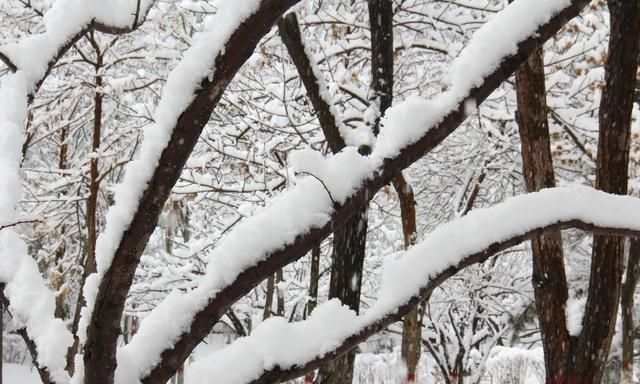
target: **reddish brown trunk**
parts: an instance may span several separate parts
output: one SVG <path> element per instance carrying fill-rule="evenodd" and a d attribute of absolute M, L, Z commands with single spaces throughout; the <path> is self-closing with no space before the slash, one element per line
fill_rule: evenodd
<path fill-rule="evenodd" d="M 103 95 L 100 91 L 103 85 L 103 80 L 102 76 L 98 74 L 103 65 L 103 55 L 99 47 L 92 34 L 88 38 L 96 53 L 95 72 L 96 70 L 95 83 L 94 108 L 92 136 L 92 156 L 90 160 L 89 191 L 89 195 L 87 201 L 87 214 L 86 218 L 87 226 L 87 249 L 83 266 L 83 272 L 80 286 L 83 287 L 89 275 L 96 272 L 96 264 L 95 255 L 97 236 L 97 205 L 99 190 L 99 165 L 98 152 L 100 145 L 101 139 Z M 81 293 L 78 298 L 73 316 L 72 329 L 72 333 L 74 336 L 74 342 L 67 354 L 67 364 L 66 369 L 72 375 L 75 369 L 74 364 L 74 358 L 79 348 L 79 339 L 77 335 L 81 311 L 86 304 L 83 294 Z"/>
<path fill-rule="evenodd" d="M 625 280 L 622 286 L 621 301 L 622 335 L 622 383 L 629 384 L 633 383 L 634 349 L 634 318 L 633 314 L 634 304 L 634 295 L 637 283 L 640 276 L 640 240 L 636 238 L 631 238 L 630 243 L 629 252 Z"/>
<path fill-rule="evenodd" d="M 408 314 L 403 317 L 403 328 L 401 350 L 401 356 L 406 365 L 407 371 L 407 382 L 414 382 L 415 376 L 421 353 L 421 330 L 422 326 L 420 310 L 421 306 L 417 304 Z M 396 177 L 393 182 L 394 187 L 399 197 L 405 250 L 415 243 L 416 229 L 416 204 L 413 191 L 400 172 Z"/>
<path fill-rule="evenodd" d="M 547 383 L 552 383 L 567 375 L 567 361 L 570 343 L 570 336 L 566 326 L 565 307 L 568 297 L 568 288 L 565 274 L 561 233 L 558 230 L 533 239 L 531 243 L 533 264 L 532 281 L 544 352 Z M 531 192 L 555 186 L 555 180 L 550 145 L 550 140 L 547 116 L 546 91 L 542 50 L 540 49 L 530 56 L 527 62 L 523 64 L 516 74 L 516 86 L 518 105 L 517 118 L 519 127 L 525 184 L 527 191 Z"/>
<path fill-rule="evenodd" d="M 627 194 L 629 145 L 631 114 L 634 93 L 634 85 L 638 63 L 638 49 L 640 29 L 640 0 L 610 0 L 609 5 L 611 30 L 610 35 L 608 56 L 605 65 L 605 84 L 600 107 L 599 136 L 596 169 L 596 187 L 607 192 L 617 194 Z M 575 351 L 576 376 L 580 382 L 600 382 L 608 356 L 621 292 L 621 280 L 623 272 L 623 237 L 594 235 L 590 280 L 582 332 Z"/>
<path fill-rule="evenodd" d="M 273 296 L 275 288 L 275 280 L 273 275 L 267 279 L 267 287 L 266 294 L 265 303 L 263 311 L 263 320 L 268 319 L 271 315 L 271 311 L 273 300 Z"/>

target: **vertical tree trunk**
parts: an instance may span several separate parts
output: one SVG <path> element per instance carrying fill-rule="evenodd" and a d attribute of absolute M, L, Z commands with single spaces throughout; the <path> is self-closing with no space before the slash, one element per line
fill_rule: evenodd
<path fill-rule="evenodd" d="M 640 239 L 631 238 L 625 280 L 622 286 L 621 301 L 622 333 L 622 354 L 621 383 L 626 384 L 632 384 L 634 367 L 633 360 L 634 356 L 634 320 L 633 316 L 634 302 L 634 295 L 637 283 L 640 276 Z"/>
<path fill-rule="evenodd" d="M 357 312 L 359 311 L 362 270 L 366 246 L 367 214 L 367 207 L 356 213 L 334 232 L 331 277 L 329 298 L 338 298 L 346 305 Z M 306 54 L 297 19 L 293 12 L 279 20 L 278 25 L 280 35 L 297 69 L 314 108 L 328 144 L 333 153 L 337 153 L 345 147 L 345 143 L 337 127 L 337 117 L 332 114 L 330 105 L 323 99 L 309 58 Z M 356 356 L 353 350 L 337 358 L 319 371 L 316 381 L 319 383 L 342 384 L 351 382 L 353 374 L 353 364 Z"/>
<path fill-rule="evenodd" d="M 277 312 L 276 312 L 278 316 L 285 316 L 285 306 L 284 293 L 281 282 L 284 282 L 283 274 L 283 270 L 281 267 L 276 273 L 276 277 L 277 285 L 276 289 L 277 299 Z"/>
<path fill-rule="evenodd" d="M 4 331 L 3 327 L 4 313 L 4 306 L 2 300 L 0 300 L 0 384 L 2 384 L 3 380 L 3 341 Z"/>
<path fill-rule="evenodd" d="M 317 305 L 318 297 L 319 274 L 320 260 L 320 242 L 312 248 L 311 257 L 310 278 L 310 282 L 309 293 L 310 299 L 307 306 L 307 317 L 311 314 Z"/>
<path fill-rule="evenodd" d="M 95 72 L 96 73 L 95 80 L 94 111 L 92 133 L 92 158 L 90 159 L 89 192 L 87 203 L 87 249 L 83 266 L 83 272 L 80 287 L 84 287 L 87 277 L 96 271 L 96 264 L 95 255 L 97 236 L 97 203 L 99 191 L 99 171 L 98 167 L 99 163 L 97 151 L 99 150 L 101 139 L 103 94 L 101 92 L 103 84 L 103 77 L 99 74 L 103 65 L 103 54 L 92 33 L 88 39 L 96 53 Z M 67 355 L 67 371 L 72 375 L 74 372 L 74 358 L 80 347 L 77 333 L 80 319 L 81 309 L 87 305 L 81 290 L 76 303 L 75 311 L 73 315 L 72 330 L 74 337 L 74 342 Z"/>
<path fill-rule="evenodd" d="M 366 209 L 358 212 L 334 232 L 333 253 L 329 298 L 338 298 L 346 305 L 358 313 L 360 305 L 360 294 L 362 279 L 362 271 L 366 246 L 367 220 Z M 351 383 L 353 378 L 353 370 L 356 352 L 352 349 L 320 369 L 316 382 L 324 384 L 340 384 Z"/>
<path fill-rule="evenodd" d="M 421 306 L 419 305 L 403 317 L 403 328 L 401 350 L 401 356 L 406 365 L 407 371 L 406 381 L 411 383 L 416 381 L 416 371 L 420 359 L 421 349 L 421 330 L 422 326 L 420 310 Z M 400 201 L 400 206 L 405 250 L 415 243 L 416 227 L 416 204 L 413 191 L 401 173 L 394 179 L 393 184 Z"/>
<path fill-rule="evenodd" d="M 605 85 L 601 100 L 599 118 L 599 136 L 596 166 L 596 187 L 606 192 L 623 195 L 627 193 L 628 165 L 631 115 L 638 62 L 638 52 L 640 29 L 640 0 L 609 0 L 609 6 L 611 27 L 607 60 L 605 64 Z M 576 374 L 578 382 L 600 382 L 607 359 L 614 330 L 621 290 L 621 282 L 623 271 L 623 237 L 594 235 L 590 280 L 582 331 L 576 350 Z"/>
<path fill-rule="evenodd" d="M 567 359 L 569 351 L 570 337 L 566 325 L 565 307 L 568 297 L 568 288 L 564 266 L 561 232 L 557 231 L 546 234 L 531 240 L 533 265 L 532 281 L 544 352 L 547 384 L 560 383 L 567 375 Z M 528 193 L 555 186 L 555 180 L 551 152 L 547 113 L 545 78 L 542 49 L 533 54 L 516 73 L 516 88 L 518 105 L 517 118 L 521 141 L 521 147 L 525 185 Z"/>
<path fill-rule="evenodd" d="M 266 293 L 265 304 L 263 312 L 263 320 L 265 320 L 271 316 L 271 310 L 273 302 L 273 296 L 275 288 L 275 280 L 273 275 L 267 279 L 267 289 Z"/>

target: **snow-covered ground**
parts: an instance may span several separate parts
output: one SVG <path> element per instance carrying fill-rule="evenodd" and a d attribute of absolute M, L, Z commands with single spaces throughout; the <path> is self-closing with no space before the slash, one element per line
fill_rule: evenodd
<path fill-rule="evenodd" d="M 504 382 L 508 377 L 515 384 L 514 377 L 521 377 L 521 384 L 541 384 L 540 373 L 534 366 L 527 363 L 528 360 L 535 361 L 540 357 L 533 351 L 524 350 L 516 354 L 511 348 L 508 352 L 498 351 L 483 378 L 482 383 L 491 384 Z M 357 355 L 353 384 L 389 384 L 402 382 L 404 367 L 399 358 L 399 351 L 387 353 L 362 353 Z M 4 363 L 3 368 L 3 384 L 41 384 L 37 372 L 31 366 Z M 418 370 L 417 378 L 419 384 L 433 384 L 443 382 L 437 378 L 437 370 L 432 361 L 423 354 Z M 301 378 L 291 383 L 302 383 Z M 190 371 L 188 365 L 186 370 Z M 213 349 L 217 349 L 214 344 Z"/>
<path fill-rule="evenodd" d="M 2 369 L 3 380 L 3 384 L 42 384 L 36 371 L 36 370 L 29 366 L 25 366 L 16 364 L 10 364 L 4 363 Z"/>

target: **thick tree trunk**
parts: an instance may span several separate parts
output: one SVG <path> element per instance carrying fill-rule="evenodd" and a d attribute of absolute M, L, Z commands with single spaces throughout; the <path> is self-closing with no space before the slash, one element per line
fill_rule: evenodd
<path fill-rule="evenodd" d="M 633 371 L 634 366 L 633 362 L 634 354 L 634 320 L 633 316 L 634 302 L 634 295 L 637 283 L 640 276 L 640 239 L 635 238 L 631 238 L 625 280 L 622 286 L 621 301 L 622 333 L 622 355 L 621 382 L 624 384 L 633 384 Z"/>
<path fill-rule="evenodd" d="M 627 193 L 629 146 L 631 115 L 638 62 L 638 52 L 640 29 L 640 0 L 609 0 L 611 30 L 607 60 L 605 64 L 605 86 L 602 95 L 600 109 L 598 149 L 596 167 L 596 187 L 606 192 L 623 195 Z M 623 271 L 623 237 L 594 235 L 590 280 L 583 324 L 583 329 L 575 351 L 576 378 L 578 382 L 600 382 L 608 356 L 615 325 L 621 291 L 621 283 Z"/>
<path fill-rule="evenodd" d="M 362 270 L 366 248 L 367 208 L 365 207 L 349 219 L 334 232 L 331 278 L 329 298 L 338 298 L 346 305 L 357 312 L 359 311 Z M 339 132 L 337 122 L 338 116 L 333 115 L 328 101 L 322 98 L 316 77 L 310 59 L 306 54 L 297 19 L 293 12 L 279 20 L 278 25 L 280 35 L 296 67 L 314 108 L 328 144 L 333 153 L 337 153 L 345 147 L 345 143 Z M 353 375 L 353 366 L 355 358 L 355 351 L 351 350 L 320 369 L 316 382 L 321 383 L 350 383 Z"/>
<path fill-rule="evenodd" d="M 334 231 L 333 254 L 329 298 L 338 298 L 346 305 L 358 313 L 360 305 L 360 294 L 362 279 L 362 271 L 366 248 L 367 216 L 366 208 L 357 213 L 345 222 L 343 226 Z M 334 360 L 319 370 L 316 382 L 323 384 L 344 384 L 352 382 L 356 350 L 352 349 Z"/>
<path fill-rule="evenodd" d="M 570 337 L 566 325 L 565 307 L 568 297 L 568 288 L 564 266 L 561 232 L 557 231 L 536 238 L 531 241 L 533 265 L 532 281 L 545 358 L 546 380 L 548 384 L 561 382 L 567 375 L 567 360 L 570 343 Z M 542 48 L 534 53 L 516 73 L 516 88 L 518 105 L 517 118 L 519 127 L 525 184 L 527 191 L 532 192 L 555 186 L 555 180 L 550 145 L 550 140 L 547 116 L 546 91 Z"/>

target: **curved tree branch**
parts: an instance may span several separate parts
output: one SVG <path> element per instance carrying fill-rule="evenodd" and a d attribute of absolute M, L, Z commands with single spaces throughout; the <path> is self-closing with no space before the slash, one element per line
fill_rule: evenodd
<path fill-rule="evenodd" d="M 161 361 L 141 380 L 146 383 L 162 382 L 168 380 L 199 342 L 225 313 L 231 305 L 256 285 L 285 265 L 305 255 L 317 242 L 330 234 L 336 226 L 344 222 L 367 203 L 379 189 L 390 183 L 399 170 L 406 168 L 438 145 L 466 119 L 465 103 L 463 99 L 447 113 L 418 140 L 402 149 L 398 155 L 385 160 L 379 168 L 373 171 L 357 192 L 353 192 L 330 216 L 330 220 L 317 228 L 302 228 L 294 240 L 288 241 L 277 251 L 268 250 L 262 259 L 254 264 L 243 268 L 236 278 L 213 296 L 190 320 L 189 328 L 172 345 L 161 353 Z M 226 55 L 215 64 L 226 67 L 221 71 L 217 71 L 213 82 L 203 82 L 203 87 L 187 111 L 182 114 L 169 144 L 165 150 L 156 173 L 143 197 L 135 218 L 120 244 L 108 279 L 104 279 L 101 288 L 101 301 L 118 304 L 117 306 L 105 305 L 101 312 L 111 320 L 107 321 L 113 329 L 110 338 L 117 332 L 117 324 L 114 319 L 119 316 L 138 258 L 154 227 L 163 202 L 174 184 L 187 157 L 193 147 L 202 126 L 194 123 L 205 121 L 223 89 L 243 61 L 252 52 L 231 47 L 255 46 L 258 33 L 266 33 L 266 25 L 274 22 L 274 13 L 281 12 L 294 4 L 295 0 L 265 0 L 261 8 L 246 25 L 251 25 L 251 32 L 241 28 L 227 45 Z M 541 26 L 529 37 L 517 44 L 517 53 L 503 58 L 498 66 L 485 76 L 481 84 L 469 90 L 467 97 L 481 103 L 526 60 L 528 56 L 552 36 L 569 20 L 578 14 L 588 2 L 584 0 L 573 0 L 569 5 Z M 225 73 L 224 79 L 219 79 L 218 73 Z M 207 90 L 214 93 L 210 100 Z M 102 358 L 109 355 L 98 353 Z"/>
<path fill-rule="evenodd" d="M 157 224 L 159 216 L 167 199 L 211 114 L 234 75 L 251 55 L 259 40 L 269 31 L 280 15 L 300 0 L 263 0 L 256 11 L 239 25 L 224 44 L 224 48 L 216 58 L 212 69 L 214 74 L 212 79 L 205 73 L 192 100 L 180 114 L 174 126 L 168 143 L 162 151 L 157 166 L 143 191 L 136 210 L 127 229 L 122 235 L 110 265 L 100 280 L 98 290 L 87 331 L 87 342 L 84 355 L 86 384 L 112 383 L 117 364 L 116 359 L 117 340 L 120 332 L 120 322 L 126 298 L 142 253 Z M 170 355 L 163 356 L 162 363 L 153 368 L 146 380 L 152 382 L 166 382 L 177 370 L 210 328 L 200 328 L 194 338 L 176 343 Z M 217 320 L 228 310 L 226 306 L 219 315 Z"/>
<path fill-rule="evenodd" d="M 380 291 L 380 298 L 365 315 L 347 317 L 343 324 L 346 330 L 322 330 L 323 334 L 307 339 L 296 339 L 296 350 L 301 357 L 291 357 L 285 346 L 270 349 L 257 347 L 264 344 L 264 336 L 268 340 L 272 331 L 285 340 L 298 333 L 306 334 L 328 318 L 344 319 L 344 308 L 318 307 L 317 311 L 323 312 L 322 317 L 316 319 L 313 315 L 305 321 L 270 328 L 269 323 L 257 328 L 251 336 L 240 340 L 227 348 L 195 362 L 194 368 L 206 377 L 225 369 L 226 362 L 244 356 L 247 363 L 242 374 L 257 372 L 256 379 L 246 379 L 250 384 L 279 382 L 295 378 L 319 367 L 351 349 L 371 336 L 399 320 L 443 282 L 466 267 L 482 262 L 502 251 L 528 240 L 563 229 L 574 228 L 599 234 L 640 237 L 640 226 L 634 218 L 640 213 L 640 199 L 607 194 L 587 187 L 549 188 L 541 192 L 518 196 L 491 208 L 474 210 L 466 216 L 440 227 L 386 268 L 391 270 Z M 335 340 L 336 346 L 326 347 L 326 340 Z M 627 212 L 623 215 L 608 215 L 612 212 Z M 390 292 L 402 297 L 390 298 Z M 231 376 L 229 382 L 240 382 Z M 492 223 L 494 228 L 482 230 L 478 228 L 488 228 Z M 431 258 L 425 262 L 425 253 Z M 286 368 L 281 368 L 278 364 L 286 364 Z M 312 357 L 308 357 L 308 351 L 312 351 Z M 275 368 L 265 369 L 269 364 Z"/>
<path fill-rule="evenodd" d="M 23 340 L 32 359 L 32 361 L 41 379 L 42 383 L 47 384 L 54 384 L 54 383 L 50 376 L 49 370 L 45 367 L 41 367 L 38 361 L 38 355 L 36 346 L 33 340 L 29 336 L 25 328 L 21 328 L 16 331 L 20 336 Z M 9 301 L 4 294 L 5 284 L 0 283 L 0 304 L 0 309 L 3 307 L 6 308 L 8 313 Z M 3 315 L 2 310 L 0 310 L 0 322 L 2 321 L 2 317 Z M 2 351 L 0 346 L 0 352 Z"/>

